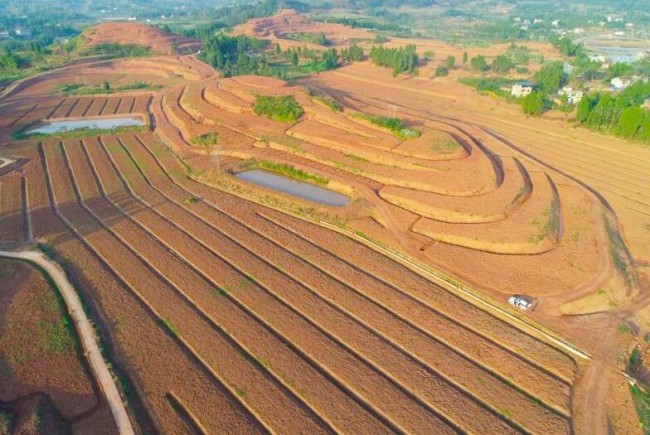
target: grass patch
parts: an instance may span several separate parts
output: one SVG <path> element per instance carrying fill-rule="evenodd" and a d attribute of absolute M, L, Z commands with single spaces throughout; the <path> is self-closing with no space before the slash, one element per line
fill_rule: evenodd
<path fill-rule="evenodd" d="M 135 82 L 117 87 L 113 87 L 107 82 L 92 86 L 79 83 L 65 84 L 59 86 L 59 91 L 63 93 L 65 96 L 74 95 L 86 95 L 107 94 L 137 90 L 148 90 L 155 91 L 160 90 L 163 86 L 145 82 L 135 81 Z"/>
<path fill-rule="evenodd" d="M 366 163 L 370 161 L 369 160 L 359 156 L 352 154 L 345 154 L 346 157 L 356 162 L 362 163 Z"/>
<path fill-rule="evenodd" d="M 185 205 L 189 205 L 200 202 L 200 198 L 199 198 L 195 196 L 190 196 L 183 199 L 183 204 Z"/>
<path fill-rule="evenodd" d="M 243 390 L 239 388 L 236 388 L 236 393 L 239 397 L 244 398 L 246 396 L 246 392 Z"/>
<path fill-rule="evenodd" d="M 75 343 L 71 331 L 72 325 L 69 317 L 66 313 L 63 318 L 55 322 L 40 321 L 38 324 L 44 335 L 40 343 L 40 346 L 45 353 L 52 354 L 59 354 L 75 349 Z"/>
<path fill-rule="evenodd" d="M 284 122 L 295 122 L 304 114 L 304 110 L 297 102 L 294 97 L 289 95 L 277 97 L 257 95 L 254 107 L 254 113 L 259 116 L 262 115 L 274 120 Z"/>
<path fill-rule="evenodd" d="M 481 93 L 492 94 L 510 101 L 516 101 L 517 99 L 511 95 L 510 87 L 518 81 L 509 79 L 492 77 L 479 78 L 471 77 L 463 77 L 458 80 L 459 83 L 472 87 Z"/>
<path fill-rule="evenodd" d="M 633 372 L 641 361 L 641 353 L 638 347 L 635 347 L 631 353 L 630 355 L 629 362 L 629 370 Z"/>
<path fill-rule="evenodd" d="M 343 106 L 337 101 L 332 98 L 327 97 L 319 95 L 315 95 L 311 97 L 313 100 L 318 102 L 326 106 L 332 110 L 336 112 L 340 112 L 343 110 Z"/>
<path fill-rule="evenodd" d="M 199 146 L 213 146 L 217 144 L 218 140 L 218 133 L 214 132 L 210 132 L 195 137 L 190 140 L 191 144 Z"/>
<path fill-rule="evenodd" d="M 358 117 L 369 121 L 373 124 L 389 130 L 397 137 L 403 140 L 416 138 L 421 136 L 422 132 L 416 129 L 408 127 L 402 119 L 391 117 L 385 117 L 376 115 L 358 114 Z"/>
<path fill-rule="evenodd" d="M 178 329 L 174 326 L 170 320 L 166 318 L 163 318 L 162 321 L 165 328 L 172 337 L 177 338 L 179 337 Z"/>
<path fill-rule="evenodd" d="M 624 323 L 622 323 L 617 326 L 617 331 L 622 334 L 626 334 L 630 332 L 630 329 L 628 325 Z"/>
<path fill-rule="evenodd" d="M 645 434 L 650 434 L 650 395 L 646 388 L 635 385 L 631 385 L 629 386 L 635 408 L 639 417 L 639 428 L 641 428 Z"/>
<path fill-rule="evenodd" d="M 315 174 L 311 174 L 296 168 L 290 165 L 272 162 L 270 161 L 263 160 L 253 162 L 252 166 L 274 172 L 289 178 L 295 179 L 301 181 L 312 182 L 319 185 L 326 185 L 329 183 L 329 179 Z"/>
<path fill-rule="evenodd" d="M 628 285 L 630 285 L 632 280 L 631 274 L 628 268 L 628 263 L 625 257 L 625 245 L 618 232 L 608 218 L 604 217 L 606 229 L 610 243 L 610 255 L 616 268 L 625 278 Z"/>
<path fill-rule="evenodd" d="M 11 433 L 12 423 L 13 425 L 13 419 L 11 414 L 3 410 L 0 410 L 0 434 L 7 434 Z"/>
<path fill-rule="evenodd" d="M 71 130 L 67 130 L 55 133 L 29 133 L 28 130 L 34 126 L 28 126 L 21 130 L 12 134 L 13 139 L 17 140 L 32 139 L 46 139 L 50 138 L 59 139 L 80 138 L 85 137 L 92 137 L 106 135 L 113 135 L 125 133 L 135 133 L 148 131 L 149 127 L 145 125 L 146 126 L 126 126 L 109 129 L 101 129 L 83 128 Z"/>

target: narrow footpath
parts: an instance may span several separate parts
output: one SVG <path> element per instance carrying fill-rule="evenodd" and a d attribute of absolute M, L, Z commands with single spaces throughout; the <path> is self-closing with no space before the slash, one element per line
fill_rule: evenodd
<path fill-rule="evenodd" d="M 120 435 L 134 435 L 134 431 L 114 380 L 100 352 L 91 324 L 84 311 L 80 300 L 72 285 L 61 268 L 42 253 L 37 251 L 31 251 L 13 252 L 0 250 L 0 257 L 24 260 L 35 264 L 45 271 L 52 279 L 62 294 L 68 312 L 74 324 L 81 341 L 82 348 L 86 358 L 110 408 Z"/>

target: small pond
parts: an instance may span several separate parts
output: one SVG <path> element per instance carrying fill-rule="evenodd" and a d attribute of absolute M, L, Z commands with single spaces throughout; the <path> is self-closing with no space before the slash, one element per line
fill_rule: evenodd
<path fill-rule="evenodd" d="M 256 169 L 234 174 L 238 178 L 268 188 L 286 193 L 300 198 L 330 206 L 344 206 L 350 201 L 349 197 L 336 192 L 307 183 L 294 180 L 271 172 L 258 169 Z"/>
<path fill-rule="evenodd" d="M 25 134 L 51 134 L 82 129 L 89 129 L 110 130 L 122 127 L 141 126 L 146 125 L 140 116 L 125 116 L 123 117 L 99 118 L 76 119 L 53 121 L 45 121 L 26 131 Z"/>

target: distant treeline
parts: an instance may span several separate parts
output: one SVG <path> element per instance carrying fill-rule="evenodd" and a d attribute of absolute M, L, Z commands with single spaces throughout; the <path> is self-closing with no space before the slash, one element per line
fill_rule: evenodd
<path fill-rule="evenodd" d="M 410 35 L 411 33 L 410 29 L 401 26 L 395 23 L 380 23 L 376 21 L 365 19 L 341 17 L 330 17 L 324 18 L 317 18 L 318 21 L 345 25 L 354 28 L 360 28 L 393 33 L 391 34 Z"/>
<path fill-rule="evenodd" d="M 409 44 L 404 47 L 396 48 L 387 48 L 380 46 L 374 46 L 371 48 L 369 56 L 376 65 L 393 68 L 393 75 L 395 76 L 403 72 L 414 73 L 417 67 L 419 59 L 416 50 L 416 46 L 413 44 Z"/>
<path fill-rule="evenodd" d="M 579 104 L 576 118 L 579 123 L 595 130 L 609 132 L 626 139 L 650 143 L 650 110 L 644 110 L 641 106 L 646 98 L 650 95 L 650 83 L 637 82 L 619 93 L 595 93 L 584 96 Z"/>

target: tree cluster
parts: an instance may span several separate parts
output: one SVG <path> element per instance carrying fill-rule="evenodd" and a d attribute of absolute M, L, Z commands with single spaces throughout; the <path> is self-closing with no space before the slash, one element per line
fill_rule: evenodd
<path fill-rule="evenodd" d="M 341 57 L 343 61 L 350 62 L 361 61 L 364 57 L 364 52 L 362 48 L 355 43 L 350 47 L 346 49 L 342 49 L 341 53 Z"/>
<path fill-rule="evenodd" d="M 219 34 L 207 38 L 204 42 L 204 47 L 201 54 L 201 58 L 209 64 L 223 72 L 226 77 L 241 74 L 258 74 L 261 67 L 265 65 L 265 57 L 260 54 L 268 44 L 265 40 L 250 38 L 243 35 L 235 36 L 231 36 L 223 34 Z"/>
<path fill-rule="evenodd" d="M 639 82 L 630 86 L 618 94 L 606 93 L 595 93 L 584 96 L 579 104 L 576 118 L 579 123 L 593 129 L 612 133 L 629 140 L 643 141 L 650 144 L 650 111 L 640 108 L 644 101 L 650 94 L 650 83 Z"/>
<path fill-rule="evenodd" d="M 417 67 L 419 59 L 416 50 L 416 46 L 413 44 L 409 44 L 404 47 L 396 48 L 387 48 L 380 46 L 373 46 L 370 51 L 370 57 L 375 64 L 393 69 L 393 76 L 396 76 L 400 73 L 406 72 L 413 73 Z"/>

